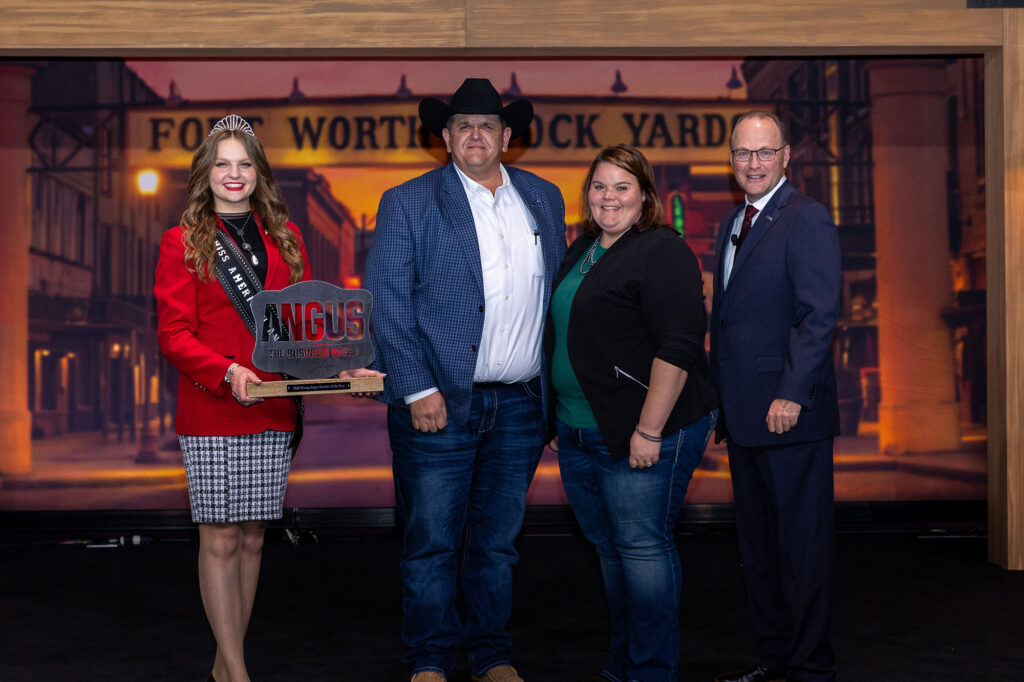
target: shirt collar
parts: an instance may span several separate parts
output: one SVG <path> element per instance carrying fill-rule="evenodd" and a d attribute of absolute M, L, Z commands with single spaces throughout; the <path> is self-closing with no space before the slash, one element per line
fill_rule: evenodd
<path fill-rule="evenodd" d="M 475 194 L 484 191 L 488 196 L 492 196 L 490 191 L 486 187 L 467 176 L 454 161 L 452 163 L 462 184 L 467 197 L 471 197 Z M 502 179 L 502 183 L 493 196 L 496 198 L 499 192 L 510 185 L 510 178 L 503 164 L 499 164 L 499 169 Z"/>
<path fill-rule="evenodd" d="M 772 197 L 786 181 L 786 177 L 784 175 L 780 180 L 774 187 L 774 188 L 761 198 L 754 202 L 745 202 L 749 205 L 752 205 L 759 212 L 763 210 Z"/>

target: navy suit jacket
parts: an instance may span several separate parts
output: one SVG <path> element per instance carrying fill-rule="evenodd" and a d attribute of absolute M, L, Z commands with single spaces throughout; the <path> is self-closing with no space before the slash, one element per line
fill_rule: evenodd
<path fill-rule="evenodd" d="M 380 200 L 373 242 L 366 262 L 366 287 L 375 298 L 371 318 L 376 357 L 373 367 L 387 373 L 381 400 L 402 406 L 404 397 L 436 386 L 444 397 L 449 417 L 456 423 L 468 422 L 473 381 L 484 316 L 483 273 L 472 211 L 455 167 L 450 163 L 386 191 Z M 544 309 L 548 306 L 554 276 L 566 250 L 563 200 L 558 187 L 526 171 L 506 166 L 511 182 L 522 198 L 537 229 L 544 262 Z M 544 408 L 547 415 L 547 371 L 542 369 L 541 376 Z"/>
<path fill-rule="evenodd" d="M 841 259 L 836 226 L 824 206 L 794 190 L 787 180 L 771 198 L 736 255 L 727 288 L 721 285 L 722 260 L 735 219 L 745 205 L 740 205 L 720 223 L 717 242 L 718 275 L 714 289 L 711 328 L 712 374 L 722 402 L 722 415 L 717 436 L 744 447 L 776 446 L 830 438 L 838 434 L 838 407 L 831 345 L 840 309 Z M 800 403 L 803 408 L 795 427 L 785 434 L 773 434 L 768 430 L 765 419 L 771 402 L 778 397 Z"/>

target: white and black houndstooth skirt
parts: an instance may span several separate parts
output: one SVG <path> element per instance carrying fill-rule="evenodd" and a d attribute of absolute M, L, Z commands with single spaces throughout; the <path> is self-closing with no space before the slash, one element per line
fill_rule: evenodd
<path fill-rule="evenodd" d="M 240 435 L 214 436 L 178 435 L 186 473 L 193 522 L 199 523 L 236 523 L 244 521 L 278 519 L 282 517 L 284 498 L 291 460 L 290 438 L 292 432 L 268 430 L 261 433 Z"/>

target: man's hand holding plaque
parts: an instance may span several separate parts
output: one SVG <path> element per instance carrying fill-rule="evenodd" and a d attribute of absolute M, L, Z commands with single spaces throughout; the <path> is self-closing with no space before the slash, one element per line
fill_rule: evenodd
<path fill-rule="evenodd" d="M 374 351 L 368 328 L 368 320 L 373 304 L 372 294 L 362 289 L 345 289 L 320 281 L 305 281 L 274 291 L 261 291 L 252 299 L 251 306 L 257 325 L 257 333 L 252 357 L 254 365 L 263 371 L 283 373 L 285 380 L 246 384 L 248 398 L 296 396 L 314 393 L 350 393 L 361 397 L 380 392 L 383 388 L 384 374 L 364 368 L 374 361 Z"/>

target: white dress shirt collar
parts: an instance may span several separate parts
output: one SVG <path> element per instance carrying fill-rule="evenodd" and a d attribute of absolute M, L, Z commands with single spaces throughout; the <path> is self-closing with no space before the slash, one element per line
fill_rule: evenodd
<path fill-rule="evenodd" d="M 747 204 L 752 205 L 758 210 L 758 214 L 754 217 L 754 223 L 759 216 L 760 213 L 778 190 L 787 180 L 784 175 L 777 184 L 766 194 L 755 202 L 746 202 Z"/>
<path fill-rule="evenodd" d="M 752 219 L 751 226 L 757 222 L 764 208 L 779 189 L 787 181 L 784 175 L 777 184 L 766 194 L 754 202 L 745 201 L 744 210 L 738 211 L 734 219 L 730 235 L 723 245 L 725 252 L 723 257 L 722 272 L 723 285 L 727 288 L 732 272 L 736 251 L 736 245 L 732 243 L 732 236 L 738 236 L 742 226 L 746 205 L 751 205 L 758 211 Z"/>
<path fill-rule="evenodd" d="M 485 192 L 497 199 L 497 195 L 505 188 L 511 187 L 510 179 L 507 171 L 503 164 L 499 164 L 499 171 L 501 176 L 502 182 L 497 191 L 492 194 L 490 190 L 480 183 L 466 175 L 453 160 L 452 165 L 455 169 L 460 180 L 467 195 L 470 199 L 475 195 L 481 192 Z"/>

